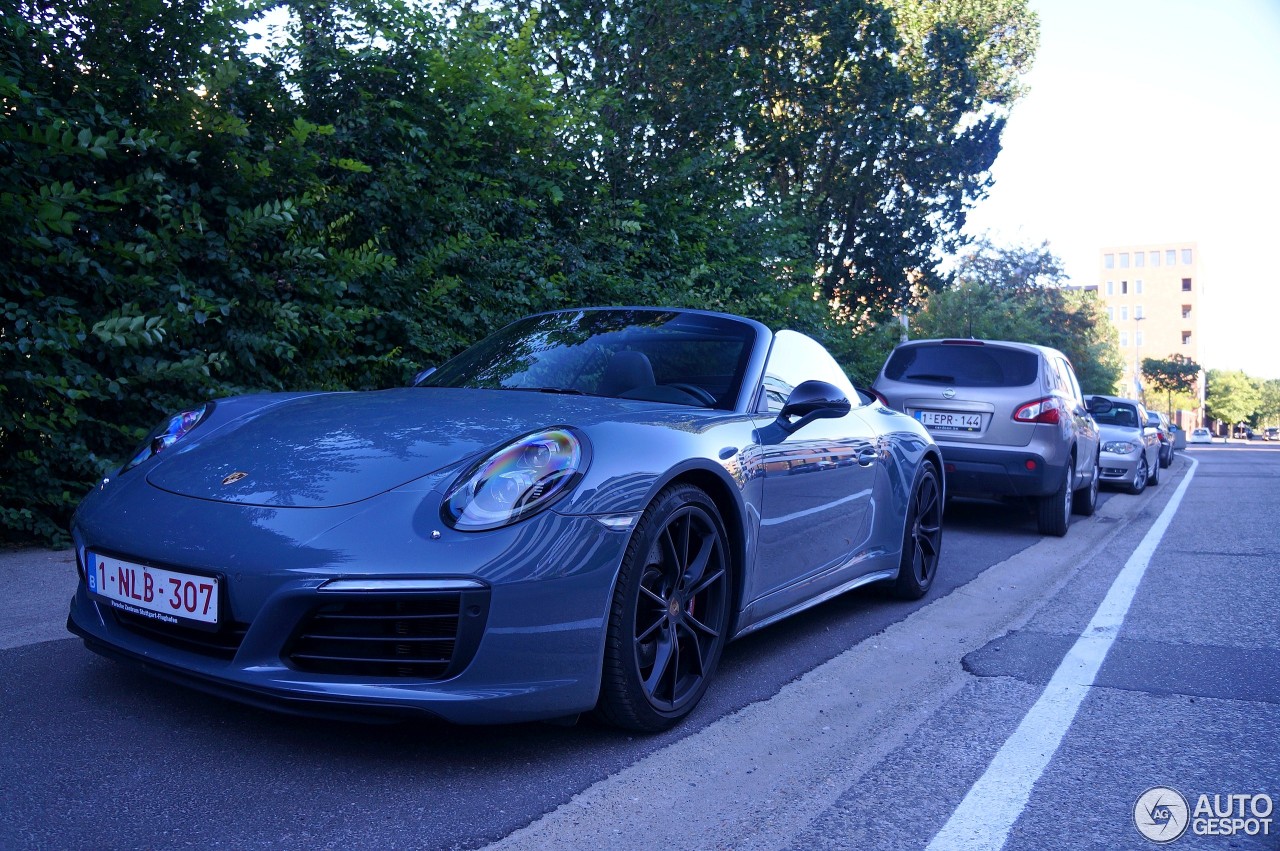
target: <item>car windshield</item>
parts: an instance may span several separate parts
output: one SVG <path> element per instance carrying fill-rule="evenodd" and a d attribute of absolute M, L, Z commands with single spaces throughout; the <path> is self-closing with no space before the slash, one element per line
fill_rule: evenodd
<path fill-rule="evenodd" d="M 968 387 L 1018 387 L 1032 384 L 1037 378 L 1037 355 L 1028 351 L 965 341 L 931 343 L 899 347 L 891 356 L 884 370 L 885 378 L 896 381 L 954 385 Z"/>
<path fill-rule="evenodd" d="M 509 325 L 444 364 L 419 386 L 517 390 L 616 397 L 729 409 L 736 403 L 757 333 L 752 325 L 723 316 L 677 311 L 612 309 L 559 312 L 532 316 Z"/>
<path fill-rule="evenodd" d="M 1123 403 L 1113 403 L 1111 408 L 1105 412 L 1092 414 L 1099 425 L 1110 425 L 1133 428 L 1137 428 L 1139 423 L 1137 411 L 1133 406 Z"/>

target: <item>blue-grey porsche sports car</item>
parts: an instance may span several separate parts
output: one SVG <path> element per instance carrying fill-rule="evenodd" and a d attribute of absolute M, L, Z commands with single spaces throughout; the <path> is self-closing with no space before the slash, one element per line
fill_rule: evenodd
<path fill-rule="evenodd" d="M 458 723 L 493 723 L 568 717 L 592 710 L 611 724 L 644 732 L 667 728 L 691 712 L 705 691 L 728 641 L 859 585 L 883 581 L 907 599 L 928 593 L 939 563 L 943 485 L 940 452 L 921 425 L 853 387 L 831 356 L 809 337 L 733 316 L 691 310 L 618 308 L 551 312 L 516 321 L 404 388 L 380 391 L 285 393 L 221 399 L 175 415 L 156 429 L 130 460 L 86 496 L 71 524 L 81 578 L 67 624 L 91 649 L 199 689 L 286 711 L 341 717 L 426 714 Z"/>

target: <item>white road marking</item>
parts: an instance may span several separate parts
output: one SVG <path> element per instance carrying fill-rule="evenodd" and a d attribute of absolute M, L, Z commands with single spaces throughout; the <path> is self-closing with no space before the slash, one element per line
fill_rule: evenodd
<path fill-rule="evenodd" d="M 1014 823 L 1025 807 L 1033 787 L 1061 743 L 1117 635 L 1150 560 L 1172 520 L 1195 473 L 1198 462 L 1189 458 L 1192 465 L 1172 498 L 1123 567 L 1093 617 L 1053 675 L 1045 690 L 929 845 L 927 851 L 991 851 L 1002 848 Z"/>

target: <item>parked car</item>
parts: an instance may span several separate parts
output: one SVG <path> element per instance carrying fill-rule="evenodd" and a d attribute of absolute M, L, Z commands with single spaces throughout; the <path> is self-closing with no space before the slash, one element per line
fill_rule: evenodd
<path fill-rule="evenodd" d="M 1100 447 L 1098 427 L 1087 411 L 1074 370 L 1065 355 L 1052 348 L 1016 342 L 968 339 L 926 339 L 899 344 L 887 360 L 872 387 L 894 407 L 924 424 L 943 452 L 948 495 L 1027 497 L 1035 503 L 1040 533 L 1064 536 L 1073 512 L 1087 516 L 1094 512 L 1098 496 Z"/>
<path fill-rule="evenodd" d="M 592 710 L 619 727 L 651 732 L 674 725 L 698 705 L 727 642 L 856 586 L 883 581 L 897 597 L 918 598 L 929 592 L 939 566 L 944 495 L 940 452 L 924 427 L 853 387 L 833 358 L 810 337 L 729 315 L 674 309 L 601 309 L 551 312 L 510 324 L 407 387 L 374 392 L 300 392 L 237 397 L 207 403 L 162 422 L 128 462 L 89 492 L 71 522 L 80 577 L 68 624 L 90 649 L 204 691 L 302 714 L 433 716 L 460 723 L 498 723 L 571 716 Z M 813 461 L 806 476 L 785 475 L 791 464 Z"/>
<path fill-rule="evenodd" d="M 1200 427 L 1193 429 L 1188 439 L 1188 443 L 1195 444 L 1209 444 L 1213 442 L 1212 434 L 1208 428 Z"/>
<path fill-rule="evenodd" d="M 1106 396 L 1092 396 L 1088 407 L 1098 424 L 1102 439 L 1101 478 L 1102 482 L 1124 485 L 1130 494 L 1140 494 L 1149 485 L 1157 485 L 1160 480 L 1160 443 L 1156 428 L 1149 425 L 1147 412 L 1140 402 L 1126 398 Z"/>
<path fill-rule="evenodd" d="M 1271 441 L 1280 440 L 1280 428 L 1276 427 L 1267 427 L 1264 432 L 1264 441 Z"/>
<path fill-rule="evenodd" d="M 1254 436 L 1253 430 L 1249 427 L 1245 425 L 1238 425 L 1233 432 L 1234 439 L 1253 440 Z"/>
<path fill-rule="evenodd" d="M 1167 468 L 1171 465 L 1176 448 L 1175 441 L 1174 427 L 1164 413 L 1148 411 L 1148 425 L 1157 429 L 1157 436 L 1160 442 L 1159 461 L 1160 467 Z"/>

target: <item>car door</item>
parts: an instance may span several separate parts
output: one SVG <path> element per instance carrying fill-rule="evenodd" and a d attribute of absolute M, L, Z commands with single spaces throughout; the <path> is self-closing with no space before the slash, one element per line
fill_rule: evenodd
<path fill-rule="evenodd" d="M 1076 437 L 1077 457 L 1075 481 L 1079 483 L 1085 482 L 1094 475 L 1094 460 L 1098 454 L 1100 438 L 1096 422 L 1088 412 L 1081 389 L 1071 364 L 1064 356 L 1054 355 L 1053 360 L 1054 366 L 1059 375 L 1059 386 L 1064 395 L 1071 421 L 1071 428 Z"/>
<path fill-rule="evenodd" d="M 857 576 L 859 555 L 867 550 L 874 504 L 875 482 L 880 470 L 880 448 L 874 431 L 856 412 L 862 401 L 838 365 L 820 345 L 803 335 L 785 331 L 777 333 L 766 369 L 761 408 L 756 418 L 763 470 L 757 553 L 745 597 L 753 603 L 753 619 L 784 610 Z M 843 391 L 855 409 L 841 418 L 816 419 L 788 435 L 775 421 L 791 390 L 805 380 L 824 380 Z"/>

